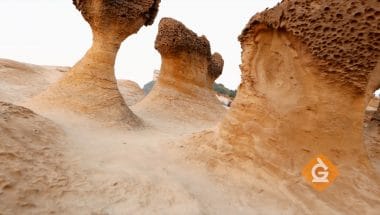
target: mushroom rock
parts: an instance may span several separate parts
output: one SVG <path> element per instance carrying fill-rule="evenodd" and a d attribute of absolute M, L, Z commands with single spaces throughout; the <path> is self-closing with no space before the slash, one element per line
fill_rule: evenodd
<path fill-rule="evenodd" d="M 380 84 L 380 78 L 372 79 L 378 71 L 377 63 L 379 59 L 380 37 L 374 37 L 380 33 L 376 26 L 380 17 L 378 9 L 379 4 L 376 0 L 362 2 L 356 1 L 343 2 L 336 0 L 323 1 L 293 0 L 283 2 L 274 8 L 255 15 L 250 21 L 239 38 L 242 45 L 242 83 L 230 114 L 224 120 L 220 128 L 221 136 L 233 145 L 248 136 L 251 141 L 241 143 L 248 148 L 254 147 L 258 155 L 272 154 L 271 162 L 279 166 L 297 170 L 311 154 L 324 154 L 339 162 L 355 165 L 366 160 L 366 153 L 363 147 L 363 122 L 367 99 L 367 91 L 373 92 L 376 88 L 368 90 L 368 85 L 374 83 Z M 244 131 L 233 133 L 238 128 L 244 127 Z M 295 152 L 299 154 L 296 158 L 292 158 Z"/>
<path fill-rule="evenodd" d="M 160 21 L 159 30 L 155 43 L 155 47 L 161 55 L 162 63 L 159 77 L 150 93 L 138 104 L 134 108 L 137 112 L 146 115 L 150 114 L 155 116 L 162 115 L 166 118 L 177 119 L 184 122 L 193 121 L 203 121 L 214 122 L 218 121 L 225 112 L 225 108 L 221 105 L 212 89 L 213 83 L 222 73 L 224 62 L 221 55 L 217 53 L 212 55 L 209 40 L 204 36 L 198 37 L 197 34 L 187 28 L 179 21 L 169 18 L 164 18 Z"/>
<path fill-rule="evenodd" d="M 207 132 L 194 136 L 189 140 L 192 145 L 202 149 L 200 153 L 204 153 L 205 144 L 217 145 L 210 148 L 221 152 L 220 156 L 232 157 L 227 162 L 233 159 L 251 161 L 259 180 L 264 174 L 269 175 L 267 181 L 271 184 L 287 184 L 273 192 L 290 194 L 297 199 L 289 200 L 288 204 L 298 202 L 298 209 L 307 213 L 314 211 L 338 211 L 348 214 L 366 213 L 375 214 L 380 205 L 379 179 L 369 161 L 367 152 L 364 147 L 363 128 L 364 113 L 368 102 L 367 96 L 380 86 L 379 70 L 380 32 L 378 24 L 380 20 L 380 4 L 378 0 L 356 1 L 322 0 L 318 1 L 306 0 L 285 0 L 273 8 L 257 14 L 251 19 L 239 38 L 242 48 L 242 81 L 232 107 L 215 132 Z M 339 173 L 338 179 L 321 195 L 313 195 L 313 190 L 302 177 L 301 173 L 305 166 L 320 154 L 324 155 L 337 166 Z M 305 199 L 312 198 L 313 204 L 309 204 Z M 349 198 L 342 197 L 339 193 L 345 193 Z M 210 153 L 200 158 L 210 157 Z"/>
<path fill-rule="evenodd" d="M 134 105 L 143 99 L 145 95 L 144 90 L 140 88 L 140 86 L 135 82 L 128 80 L 117 80 L 119 90 L 125 101 L 128 106 L 130 106 Z"/>
<path fill-rule="evenodd" d="M 120 0 L 116 1 L 104 0 L 96 0 L 92 1 L 84 0 L 73 0 L 74 4 L 81 13 L 85 20 L 90 24 L 93 34 L 93 44 L 84 57 L 69 71 L 67 75 L 56 84 L 52 85 L 49 89 L 38 96 L 31 101 L 31 105 L 37 105 L 38 108 L 56 108 L 68 110 L 86 115 L 91 118 L 102 120 L 109 120 L 113 122 L 121 122 L 130 126 L 135 126 L 140 124 L 140 120 L 132 113 L 125 103 L 118 89 L 114 71 L 115 58 L 122 42 L 129 36 L 135 33 L 144 25 L 148 25 L 152 24 L 158 10 L 159 0 Z"/>

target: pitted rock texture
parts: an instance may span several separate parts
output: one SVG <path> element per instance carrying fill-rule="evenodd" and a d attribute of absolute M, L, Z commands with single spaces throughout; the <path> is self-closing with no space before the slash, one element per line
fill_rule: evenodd
<path fill-rule="evenodd" d="M 94 27 L 98 24 L 105 27 L 113 22 L 118 23 L 122 23 L 128 26 L 129 22 L 133 21 L 141 17 L 145 18 L 145 25 L 149 25 L 153 24 L 155 18 L 158 12 L 160 0 L 73 0 L 73 2 L 76 7 L 82 14 L 85 19 Z"/>
<path fill-rule="evenodd" d="M 358 91 L 365 91 L 369 72 L 374 70 L 380 55 L 380 2 L 377 0 L 352 0 L 348 1 L 334 0 L 323 0 L 319 1 L 309 0 L 286 0 L 275 7 L 258 14 L 252 18 L 240 37 L 240 41 L 244 41 L 255 33 L 257 25 L 263 24 L 280 31 L 287 31 L 298 37 L 302 42 L 306 44 L 310 52 L 321 60 L 318 64 L 321 68 L 320 72 L 327 74 L 336 74 L 343 85 L 347 85 L 355 87 Z"/>
<path fill-rule="evenodd" d="M 217 53 L 211 56 L 211 50 L 209 41 L 204 36 L 199 37 L 179 21 L 169 18 L 163 18 L 160 22 L 158 34 L 156 40 L 156 49 L 160 52 L 162 61 L 159 77 L 155 85 L 149 94 L 139 103 L 134 108 L 138 113 L 146 115 L 154 113 L 166 117 L 189 123 L 196 121 L 205 121 L 215 123 L 225 113 L 225 109 L 219 101 L 212 89 L 213 82 L 221 75 L 224 63 L 221 55 Z"/>
<path fill-rule="evenodd" d="M 155 47 L 160 53 L 163 58 L 172 59 L 180 59 L 183 57 L 187 58 L 181 64 L 187 63 L 190 58 L 198 58 L 202 61 L 206 60 L 208 65 L 207 73 L 203 74 L 204 69 L 200 70 L 201 74 L 197 75 L 200 77 L 191 77 L 195 74 L 182 74 L 194 82 L 195 84 L 204 86 L 211 87 L 213 82 L 222 74 L 224 63 L 222 56 L 218 53 L 211 54 L 211 50 L 210 43 L 205 36 L 199 36 L 188 28 L 183 23 L 171 18 L 164 18 L 160 21 L 158 34 L 156 38 Z M 178 71 L 177 74 L 179 75 L 182 73 Z M 198 79 L 197 82 L 193 80 Z M 199 64 L 205 63 L 203 62 Z"/>
<path fill-rule="evenodd" d="M 128 127 L 134 127 L 139 126 L 143 123 L 130 111 L 118 89 L 114 72 L 114 68 L 116 56 L 122 42 L 130 35 L 137 32 L 144 24 L 150 24 L 154 18 L 157 12 L 159 1 L 152 0 L 140 1 L 134 1 L 122 0 L 112 1 L 108 0 L 82 1 L 78 0 L 73 2 L 81 12 L 86 21 L 88 21 L 93 31 L 93 44 L 84 57 L 69 71 L 67 75 L 56 84 L 52 86 L 45 92 L 34 98 L 28 105 L 33 108 L 58 109 L 84 114 L 88 117 L 113 124 L 122 124 Z"/>
<path fill-rule="evenodd" d="M 368 40 L 370 33 L 375 30 L 378 22 L 367 18 L 367 14 L 376 14 L 375 1 L 311 1 L 285 0 L 279 5 L 253 17 L 240 37 L 242 49 L 242 82 L 231 108 L 215 130 L 209 130 L 195 134 L 183 143 L 188 159 L 201 160 L 206 168 L 239 184 L 242 177 L 235 177 L 229 173 L 236 170 L 235 176 L 249 174 L 251 182 L 241 183 L 253 190 L 260 190 L 256 201 L 262 203 L 255 208 L 275 213 L 304 214 L 376 214 L 380 207 L 380 180 L 368 157 L 368 152 L 364 146 L 364 113 L 368 102 L 367 91 L 380 86 L 379 67 L 375 66 L 378 60 L 377 48 L 373 46 L 377 40 Z M 301 174 L 306 164 L 322 153 L 337 166 L 339 173 L 337 180 L 321 195 L 317 194 Z M 360 32 L 352 32 L 342 17 L 355 18 L 353 13 L 343 13 L 343 8 L 356 5 L 357 9 L 368 10 L 356 23 L 355 28 L 359 27 L 366 36 L 356 45 L 354 41 Z M 342 33 L 334 36 L 322 30 L 327 26 L 334 31 Z M 324 58 L 324 54 L 339 55 L 334 58 Z M 321 32 L 313 29 L 322 24 Z M 371 133 L 378 132 L 377 123 Z M 357 60 L 358 65 L 354 64 L 349 60 Z M 331 69 L 334 74 L 328 74 L 327 69 Z M 273 204 L 264 204 L 273 200 Z M 373 49 L 367 49 L 371 44 Z M 365 24 L 368 20 L 370 27 Z M 340 42 L 346 44 L 336 45 Z"/>
<path fill-rule="evenodd" d="M 308 154 L 324 154 L 332 159 L 357 165 L 366 164 L 368 169 L 368 161 L 363 143 L 363 126 L 364 112 L 367 105 L 365 94 L 358 95 L 350 90 L 336 85 L 332 79 L 320 75 L 321 68 L 315 63 L 315 59 L 312 53 L 308 51 L 306 45 L 291 33 L 258 26 L 258 32 L 242 42 L 243 51 L 242 56 L 242 76 L 243 80 L 230 111 L 223 120 L 219 128 L 219 136 L 243 153 L 251 154 L 254 158 L 261 157 L 273 165 L 293 171 L 297 171 L 306 161 Z M 286 159 L 296 152 L 298 156 L 291 161 Z M 354 162 L 351 154 L 355 151 L 355 157 L 359 162 Z M 270 157 L 265 156 L 272 153 Z"/>
<path fill-rule="evenodd" d="M 208 57 L 211 55 L 210 44 L 205 36 L 198 37 L 197 34 L 192 31 L 180 22 L 171 18 L 162 18 L 159 24 L 159 28 L 155 43 L 155 47 L 163 56 L 170 55 L 175 55 L 182 52 L 194 53 Z"/>
<path fill-rule="evenodd" d="M 211 78 L 212 78 L 214 82 L 222 73 L 224 65 L 224 61 L 222 57 L 219 53 L 214 53 L 212 56 L 212 57 L 208 73 Z"/>

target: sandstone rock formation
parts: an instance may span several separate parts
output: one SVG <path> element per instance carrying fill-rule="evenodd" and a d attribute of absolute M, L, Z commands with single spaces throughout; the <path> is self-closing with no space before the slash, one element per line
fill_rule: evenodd
<path fill-rule="evenodd" d="M 128 106 L 130 106 L 134 105 L 143 99 L 145 95 L 144 91 L 140 87 L 137 83 L 129 80 L 117 80 L 118 86 L 118 88 L 125 101 Z"/>
<path fill-rule="evenodd" d="M 68 73 L 64 78 L 37 97 L 32 101 L 32 105 L 36 105 L 40 108 L 50 108 L 62 109 L 85 114 L 89 117 L 98 119 L 124 123 L 130 126 L 135 126 L 140 124 L 139 120 L 128 108 L 118 90 L 114 72 L 114 67 L 116 55 L 121 44 L 128 36 L 137 32 L 142 25 L 151 25 L 158 11 L 159 0 L 145 0 L 141 1 L 133 0 L 123 0 L 117 1 L 97 0 L 93 1 L 81 0 L 74 0 L 74 4 L 81 13 L 86 21 L 90 24 L 93 34 L 93 45 L 86 54 Z"/>
<path fill-rule="evenodd" d="M 211 56 L 211 50 L 209 42 L 205 36 L 199 37 L 193 32 L 185 27 L 182 23 L 170 18 L 164 18 L 160 21 L 159 30 L 154 47 L 160 52 L 162 60 L 160 74 L 152 91 L 139 103 L 135 107 L 136 111 L 142 114 L 147 115 L 151 114 L 164 116 L 166 118 L 173 118 L 185 122 L 189 122 L 194 120 L 215 121 L 219 120 L 225 111 L 212 90 L 212 85 L 217 78 L 221 75 L 224 63 L 220 54 L 216 53 Z"/>
<path fill-rule="evenodd" d="M 277 6 L 256 15 L 251 19 L 239 38 L 242 46 L 242 83 L 232 107 L 216 132 L 208 132 L 194 136 L 190 142 L 199 144 L 205 152 L 203 144 L 208 143 L 211 150 L 218 149 L 220 159 L 230 161 L 235 160 L 252 161 L 258 179 L 268 175 L 267 181 L 275 186 L 279 185 L 275 198 L 280 199 L 281 192 L 292 196 L 288 201 L 296 205 L 301 202 L 297 209 L 301 214 L 315 212 L 323 214 L 334 213 L 355 214 L 359 213 L 374 214 L 380 207 L 380 196 L 379 180 L 368 160 L 368 155 L 363 145 L 363 124 L 364 114 L 368 101 L 368 95 L 380 86 L 379 66 L 380 32 L 378 24 L 380 20 L 380 2 L 375 0 L 355 1 L 323 0 L 319 1 L 305 0 L 286 0 Z M 340 177 L 331 188 L 321 195 L 314 195 L 314 190 L 306 184 L 300 173 L 308 162 L 319 154 L 323 154 L 339 167 Z M 309 204 L 305 199 L 312 199 Z M 204 154 L 205 159 L 211 155 Z"/>
<path fill-rule="evenodd" d="M 373 97 L 370 101 L 366 111 L 366 117 L 364 123 L 364 129 L 365 143 L 368 153 L 368 155 L 374 166 L 377 170 L 379 173 L 380 171 L 380 99 L 375 97 Z"/>
<path fill-rule="evenodd" d="M 239 135 L 235 133 L 236 138 L 228 137 L 236 141 L 245 136 L 261 136 L 254 141 L 255 148 L 264 154 L 277 148 L 281 153 L 273 157 L 273 162 L 278 162 L 279 166 L 287 165 L 283 161 L 294 152 L 294 148 L 283 149 L 282 145 L 295 146 L 301 154 L 305 150 L 311 153 L 321 153 L 342 159 L 352 160 L 352 152 L 358 159 L 366 157 L 362 147 L 362 140 L 364 112 L 366 105 L 366 94 L 371 75 L 377 72 L 375 68 L 379 59 L 380 43 L 380 38 L 372 37 L 374 33 L 380 33 L 375 26 L 380 17 L 376 11 L 378 1 L 369 1 L 362 3 L 355 1 L 350 1 L 349 5 L 340 1 L 321 1 L 321 3 L 293 0 L 295 1 L 285 1 L 280 5 L 255 16 L 251 20 L 240 37 L 243 49 L 242 60 L 243 82 L 234 105 L 234 110 L 226 118 L 221 128 L 222 135 L 230 130 L 237 126 L 247 123 L 249 133 Z M 287 168 L 292 169 L 295 164 L 288 163 Z M 239 120 L 239 125 L 231 124 L 235 120 Z M 305 163 L 301 158 L 296 162 Z M 380 86 L 380 78 L 375 82 Z M 372 94 L 375 89 L 369 89 Z"/>
<path fill-rule="evenodd" d="M 151 95 L 132 108 L 147 119 L 151 117 L 161 117 L 154 126 L 135 131 L 110 127 L 75 115 L 71 121 L 69 114 L 48 115 L 55 123 L 25 108 L 0 101 L 0 214 L 75 214 L 79 212 L 85 214 L 323 214 L 377 214 L 380 210 L 380 179 L 369 161 L 363 138 L 373 142 L 367 145 L 376 147 L 369 151 L 377 154 L 380 110 L 379 106 L 363 125 L 365 110 L 373 90 L 380 87 L 379 38 L 379 0 L 356 1 L 320 0 L 285 0 L 276 7 L 254 16 L 240 37 L 242 48 L 242 84 L 229 112 L 217 127 L 193 134 L 193 127 L 210 122 L 214 124 L 224 113 L 210 86 L 222 71 L 223 63 L 220 55 L 211 53 L 208 41 L 187 29 L 180 23 L 171 19 L 162 19 L 156 45 L 162 57 L 161 74 Z M 131 20 L 118 9 L 130 6 L 130 14 L 138 14 L 147 1 L 89 1 L 83 0 L 74 2 L 92 26 L 96 41 L 91 49 L 63 80 L 33 101 L 42 107 L 61 107 L 93 116 L 128 122 L 133 126 L 133 116 L 123 101 L 117 88 L 112 67 L 119 43 L 108 46 L 114 39 L 121 42 L 123 36 L 116 33 L 111 36 L 104 29 L 116 30 L 123 20 L 106 18 L 115 15 Z M 301 173 L 305 165 L 319 154 L 326 155 L 337 167 L 340 175 L 325 192 L 317 192 L 306 182 Z M 6 62 L 6 71 L 38 72 L 27 66 Z M 14 87 L 21 82 L 18 76 L 3 75 Z M 153 6 L 142 19 L 148 22 L 156 10 Z M 13 100 L 13 95 L 0 85 L 0 91 Z M 190 126 L 179 132 L 181 121 L 189 122 Z M 98 19 L 99 13 L 92 13 L 91 8 L 99 9 L 104 19 Z M 193 136 L 183 141 L 183 133 Z M 122 81 L 119 86 L 121 92 L 125 86 Z M 31 76 L 34 82 L 41 76 Z"/>
<path fill-rule="evenodd" d="M 49 85 L 55 82 L 64 75 L 65 72 L 70 69 L 67 67 L 45 66 L 41 66 L 23 63 L 5 59 L 0 59 L 0 100 L 3 101 L 13 103 L 22 103 L 45 90 L 46 90 Z"/>
<path fill-rule="evenodd" d="M 1 214 L 46 214 L 59 209 L 51 207 L 51 205 L 56 205 L 57 201 L 62 194 L 63 188 L 67 186 L 69 181 L 65 172 L 67 168 L 62 155 L 63 132 L 50 121 L 36 114 L 28 109 L 7 103 L 0 102 L 0 208 Z"/>
<path fill-rule="evenodd" d="M 374 111 L 376 112 L 380 104 L 380 98 L 376 97 L 377 96 L 373 96 L 370 100 L 367 106 L 366 111 L 372 112 Z"/>

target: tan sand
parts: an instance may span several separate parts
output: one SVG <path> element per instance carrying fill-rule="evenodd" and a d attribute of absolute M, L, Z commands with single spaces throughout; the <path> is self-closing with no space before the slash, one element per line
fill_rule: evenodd
<path fill-rule="evenodd" d="M 185 33 L 189 39 L 170 43 L 167 36 L 157 44 L 163 60 L 160 79 L 154 93 L 129 109 L 122 98 L 113 75 L 113 58 L 94 71 L 99 75 L 104 70 L 112 93 L 93 92 L 90 84 L 101 83 L 91 79 L 81 80 L 87 74 L 86 65 L 79 63 L 71 70 L 72 74 L 58 83 L 66 90 L 63 94 L 54 94 L 55 90 L 47 90 L 64 109 L 41 108 L 32 105 L 32 110 L 8 103 L 19 104 L 54 81 L 60 74 L 58 70 L 6 61 L 0 68 L 2 79 L 0 99 L 8 102 L 0 102 L 0 214 L 244 214 L 377 214 L 380 210 L 380 184 L 378 168 L 378 109 L 371 114 L 364 125 L 365 112 L 371 93 L 380 86 L 380 67 L 378 61 L 378 44 L 367 42 L 376 39 L 372 33 L 379 18 L 378 1 L 300 0 L 285 0 L 282 4 L 253 17 L 241 35 L 242 53 L 242 82 L 235 101 L 225 117 L 209 87 L 220 72 L 222 65 L 220 55 L 211 55 L 206 38 L 199 37 L 172 18 L 162 22 L 169 29 Z M 315 191 L 301 175 L 302 168 L 317 154 L 324 154 L 337 166 L 339 173 L 337 180 L 324 192 Z M 87 21 L 108 11 L 105 22 L 98 19 L 94 26 L 102 28 L 121 15 L 109 1 L 103 1 L 109 6 L 99 11 L 99 1 L 74 0 Z M 141 11 L 147 12 L 138 24 L 150 24 L 157 10 L 158 1 L 117 1 L 141 18 Z M 117 104 L 111 108 L 114 112 L 106 113 L 107 109 L 98 105 L 88 111 L 71 111 L 78 107 L 67 101 L 69 93 L 78 90 L 86 94 L 74 94 L 74 100 L 87 107 L 100 100 L 80 99 L 88 95 L 92 98 L 104 95 L 111 96 Z M 134 116 L 133 110 L 145 126 L 131 126 L 127 128 L 119 124 L 106 124 L 100 119 L 109 113 L 109 121 L 120 120 L 120 116 Z M 106 55 L 93 55 L 100 43 L 95 42 L 95 47 L 83 61 L 98 64 Z M 101 118 L 89 119 L 88 113 L 103 113 Z M 325 41 L 316 40 L 327 25 Z M 17 86 L 25 86 L 24 90 L 12 91 Z M 352 37 L 346 37 L 352 33 L 348 25 L 357 33 Z M 73 91 L 68 90 L 73 84 L 79 84 Z M 357 15 L 358 11 L 366 12 L 366 16 Z M 115 55 L 117 50 L 112 49 L 111 56 Z M 364 39 L 356 42 L 356 36 Z M 30 83 L 29 89 L 22 83 Z M 169 33 L 163 28 L 161 33 Z M 341 31 L 335 34 L 329 31 Z M 184 70 L 190 64 L 190 70 Z"/>

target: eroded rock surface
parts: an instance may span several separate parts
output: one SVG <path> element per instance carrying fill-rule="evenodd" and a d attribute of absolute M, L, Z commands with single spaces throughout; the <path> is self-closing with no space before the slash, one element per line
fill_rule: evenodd
<path fill-rule="evenodd" d="M 367 108 L 366 113 L 366 117 L 364 123 L 364 132 L 365 142 L 369 157 L 377 171 L 380 172 L 380 107 L 379 103 L 380 99 L 375 97 L 373 98 L 372 98 Z"/>
<path fill-rule="evenodd" d="M 35 98 L 31 103 L 32 107 L 52 109 L 62 109 L 84 114 L 88 117 L 114 123 L 121 123 L 131 127 L 139 126 L 142 122 L 129 110 L 118 89 L 114 73 L 115 58 L 122 41 L 139 30 L 141 26 L 152 24 L 158 9 L 159 0 L 131 1 L 124 0 L 118 1 L 98 0 L 94 1 L 80 0 L 76 0 L 74 3 L 85 19 L 90 24 L 93 34 L 93 45 L 83 58 L 71 69 L 65 77 L 56 84 L 52 86 L 45 92 Z"/>
<path fill-rule="evenodd" d="M 161 70 L 160 75 L 152 91 L 139 103 L 135 107 L 136 111 L 142 114 L 153 114 L 157 116 L 163 116 L 169 119 L 176 119 L 184 122 L 199 121 L 206 121 L 213 122 L 218 121 L 225 111 L 212 90 L 212 85 L 217 78 L 221 75 L 223 68 L 223 60 L 220 54 L 216 53 L 212 55 L 209 42 L 205 36 L 198 37 L 197 34 L 188 29 L 180 22 L 170 18 L 165 18 L 160 21 L 159 30 L 154 47 L 160 52 L 162 60 Z"/>
<path fill-rule="evenodd" d="M 380 194 L 379 179 L 369 162 L 368 155 L 363 143 L 363 124 L 364 114 L 368 101 L 368 92 L 372 92 L 379 87 L 380 83 L 378 62 L 379 58 L 379 37 L 373 37 L 379 34 L 378 22 L 380 17 L 378 1 L 313 1 L 287 0 L 275 7 L 258 14 L 253 17 L 239 38 L 242 46 L 242 83 L 231 109 L 216 131 L 206 131 L 195 136 L 187 142 L 190 148 L 194 146 L 198 147 L 194 154 L 190 154 L 189 158 L 197 157 L 205 161 L 209 168 L 218 169 L 220 162 L 252 173 L 255 182 L 252 186 L 263 191 L 264 198 L 278 199 L 278 203 L 266 208 L 281 211 L 286 210 L 290 213 L 334 213 L 355 214 L 360 213 L 375 214 L 380 208 Z M 316 195 L 301 174 L 305 165 L 319 154 L 325 155 L 338 167 L 340 174 L 337 181 L 321 195 Z M 294 207 L 283 207 L 291 203 Z M 283 194 L 288 200 L 280 199 Z"/>
<path fill-rule="evenodd" d="M 351 38 L 359 37 L 356 31 L 348 31 L 344 24 L 348 20 L 355 20 L 356 25 L 351 27 L 360 29 L 359 33 L 369 36 L 378 31 L 374 27 L 380 17 L 376 11 L 379 2 L 375 1 L 357 2 L 323 1 L 319 2 L 297 1 L 285 1 L 274 8 L 254 16 L 240 37 L 243 49 L 242 60 L 243 82 L 238 96 L 235 102 L 235 108 L 229 116 L 239 117 L 239 112 L 244 115 L 251 114 L 255 117 L 253 121 L 261 126 L 252 126 L 252 132 L 260 136 L 260 142 L 283 142 L 293 145 L 298 142 L 305 142 L 302 147 L 311 152 L 322 152 L 336 156 L 333 152 L 339 151 L 341 157 L 344 153 L 349 159 L 351 153 L 367 157 L 362 147 L 362 140 L 364 111 L 367 104 L 366 94 L 369 86 L 373 82 L 380 86 L 380 79 L 375 75 L 380 72 L 377 66 L 380 50 L 375 41 L 365 40 L 356 41 Z M 326 40 L 328 45 L 327 49 L 320 39 L 318 25 L 328 25 L 339 33 L 330 34 Z M 221 129 L 231 126 L 231 120 L 227 117 Z M 331 58 L 319 53 L 335 53 L 340 57 Z M 246 122 L 252 124 L 251 118 L 247 118 Z M 339 46 L 344 40 L 346 47 Z M 347 7 L 354 9 L 342 12 Z M 324 14 L 324 18 L 318 19 L 320 14 Z M 354 58 L 359 64 L 352 63 Z M 363 16 L 356 15 L 361 11 Z M 370 89 L 371 93 L 378 88 Z M 378 79 L 371 80 L 374 76 Z M 305 26 L 309 22 L 313 24 Z M 263 139 L 268 134 L 270 135 Z"/>
<path fill-rule="evenodd" d="M 257 15 L 252 18 L 240 36 L 240 40 L 244 41 L 261 28 L 258 26 L 263 23 L 272 29 L 289 32 L 303 42 L 310 53 L 320 59 L 314 63 L 318 65 L 321 75 L 331 76 L 336 81 L 345 86 L 355 87 L 356 92 L 365 91 L 368 84 L 368 74 L 375 69 L 378 62 L 380 47 L 380 30 L 378 24 L 380 20 L 380 4 L 377 0 L 359 1 L 345 1 L 333 0 L 317 2 L 310 0 L 288 0 L 275 7 Z"/>

